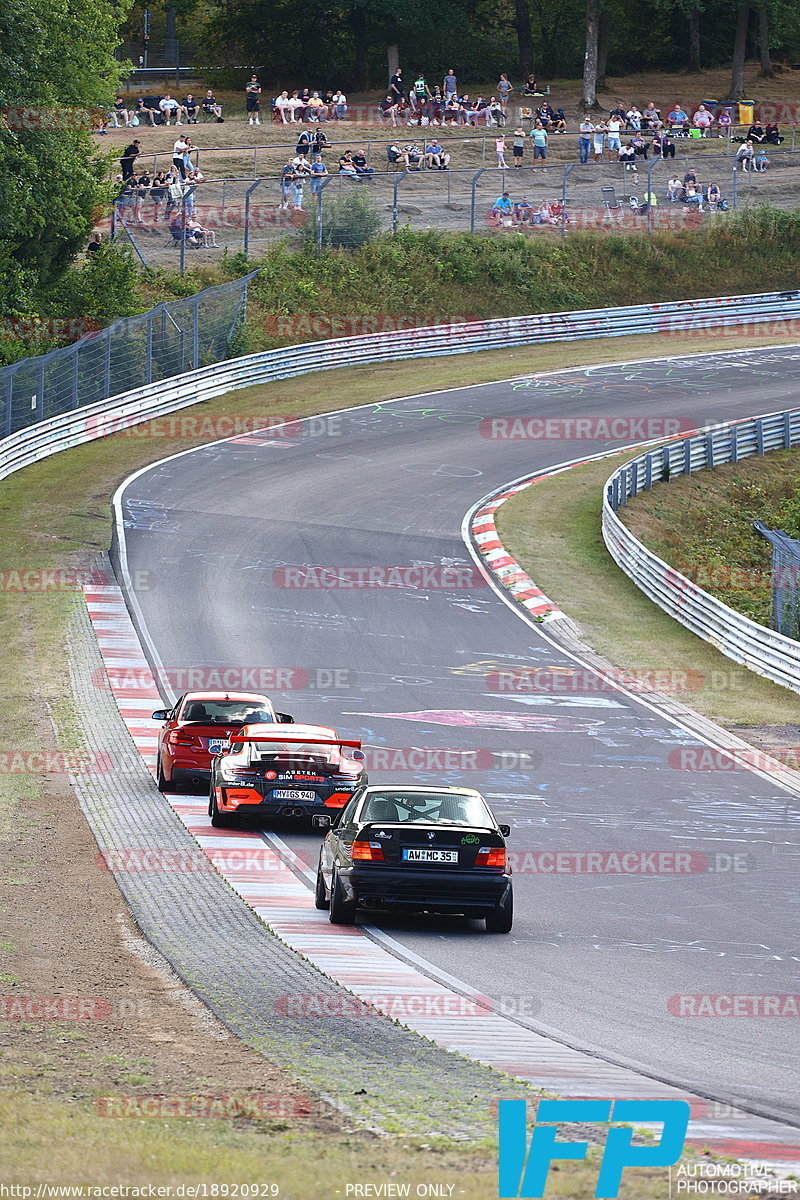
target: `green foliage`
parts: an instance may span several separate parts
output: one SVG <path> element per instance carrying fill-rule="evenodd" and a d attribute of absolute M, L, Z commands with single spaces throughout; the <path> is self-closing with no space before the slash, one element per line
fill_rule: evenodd
<path fill-rule="evenodd" d="M 130 247 L 109 243 L 104 244 L 79 267 L 71 267 L 48 298 L 55 311 L 62 313 L 70 311 L 75 314 L 107 324 L 117 318 L 133 315 L 141 309 L 137 288 L 138 270 Z"/>
<path fill-rule="evenodd" d="M 323 195 L 322 218 L 322 245 L 334 248 L 356 249 L 377 236 L 381 228 L 381 218 L 367 190 L 368 184 L 356 183 L 350 192 L 342 193 L 327 201 Z M 317 239 L 316 221 L 312 218 L 305 228 L 306 241 L 313 245 Z"/>

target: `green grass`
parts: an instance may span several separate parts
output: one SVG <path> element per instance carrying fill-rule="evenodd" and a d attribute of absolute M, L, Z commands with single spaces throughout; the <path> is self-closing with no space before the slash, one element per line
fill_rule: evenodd
<path fill-rule="evenodd" d="M 753 530 L 753 521 L 760 520 L 770 529 L 780 528 L 794 538 L 800 537 L 800 450 L 779 451 L 675 479 L 672 483 L 641 493 L 622 513 L 622 521 L 655 553 L 726 604 L 761 624 L 769 625 L 771 608 L 771 547 L 764 537 Z"/>
<path fill-rule="evenodd" d="M 625 576 L 607 552 L 600 531 L 601 503 L 604 483 L 615 467 L 634 455 L 630 452 L 581 466 L 540 482 L 511 498 L 498 511 L 498 526 L 502 540 L 548 597 L 578 624 L 587 643 L 615 666 L 630 672 L 656 670 L 671 672 L 667 679 L 679 681 L 681 672 L 687 672 L 688 690 L 674 693 L 676 698 L 726 727 L 796 723 L 797 703 L 795 695 L 739 666 L 666 615 Z M 657 488 L 647 495 L 650 503 L 666 503 L 658 499 L 665 489 Z"/>

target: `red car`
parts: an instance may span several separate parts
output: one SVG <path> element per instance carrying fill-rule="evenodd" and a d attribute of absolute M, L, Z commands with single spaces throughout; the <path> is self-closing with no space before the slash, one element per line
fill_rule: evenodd
<path fill-rule="evenodd" d="M 202 791 L 208 786 L 213 758 L 227 745 L 230 735 L 248 723 L 293 723 L 293 718 L 287 714 L 276 713 L 271 701 L 262 694 L 247 692 L 191 691 L 182 695 L 171 710 L 158 710 L 152 714 L 154 720 L 165 722 L 159 736 L 157 782 L 160 792 L 177 791 L 183 785 Z"/>

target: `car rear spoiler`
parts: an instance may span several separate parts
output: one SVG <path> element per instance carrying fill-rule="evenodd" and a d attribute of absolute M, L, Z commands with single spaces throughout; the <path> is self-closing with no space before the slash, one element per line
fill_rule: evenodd
<path fill-rule="evenodd" d="M 362 739 L 334 739 L 309 736 L 298 733 L 293 735 L 292 730 L 285 733 L 281 732 L 279 736 L 275 736 L 274 740 L 285 743 L 295 742 L 304 744 L 348 747 L 358 749 L 362 748 Z M 271 740 L 268 736 L 251 734 L 245 735 L 235 733 L 230 736 L 230 743 L 258 742 Z"/>

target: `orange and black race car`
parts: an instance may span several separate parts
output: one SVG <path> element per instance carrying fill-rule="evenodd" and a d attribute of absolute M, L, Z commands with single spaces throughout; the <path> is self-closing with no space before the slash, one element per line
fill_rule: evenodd
<path fill-rule="evenodd" d="M 209 804 L 210 821 L 214 827 L 234 827 L 244 819 L 256 821 L 278 816 L 302 817 L 341 808 L 348 803 L 355 791 L 367 782 L 360 740 L 341 739 L 332 728 L 297 724 L 285 729 L 269 724 L 250 724 L 231 735 L 229 747 L 218 755 L 212 765 Z"/>
<path fill-rule="evenodd" d="M 274 723 L 293 723 L 293 718 L 287 714 L 276 713 L 271 701 L 265 695 L 251 692 L 198 690 L 184 693 L 171 710 L 159 710 L 153 713 L 153 719 L 166 722 L 159 735 L 157 781 L 160 792 L 175 791 L 182 785 L 204 792 L 210 777 L 212 759 L 227 745 L 230 735 L 240 730 L 247 722 Z"/>

